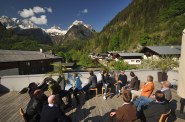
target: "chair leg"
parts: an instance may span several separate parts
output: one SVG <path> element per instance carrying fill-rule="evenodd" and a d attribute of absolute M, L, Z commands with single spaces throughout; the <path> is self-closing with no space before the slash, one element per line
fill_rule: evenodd
<path fill-rule="evenodd" d="M 96 97 L 98 94 L 98 89 L 96 89 Z"/>

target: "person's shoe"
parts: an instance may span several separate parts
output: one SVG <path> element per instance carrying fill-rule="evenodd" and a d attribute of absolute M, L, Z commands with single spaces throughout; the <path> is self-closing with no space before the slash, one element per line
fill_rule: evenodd
<path fill-rule="evenodd" d="M 103 99 L 106 100 L 106 96 L 103 96 Z"/>

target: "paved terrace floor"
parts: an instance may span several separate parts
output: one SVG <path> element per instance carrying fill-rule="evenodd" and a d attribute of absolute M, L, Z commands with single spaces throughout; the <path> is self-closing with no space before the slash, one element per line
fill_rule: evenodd
<path fill-rule="evenodd" d="M 111 121 L 109 117 L 109 113 L 111 110 L 116 109 L 123 104 L 123 102 L 121 97 L 117 98 L 117 96 L 112 95 L 114 94 L 109 93 L 108 95 L 109 95 L 107 100 L 103 100 L 103 99 L 100 93 L 97 97 L 93 97 L 89 100 L 85 102 L 84 100 L 84 96 L 82 95 L 80 95 L 81 101 L 81 105 L 76 108 L 69 110 L 66 111 L 67 115 L 68 115 L 72 118 L 73 122 L 107 122 Z M 18 92 L 11 92 L 4 94 L 0 95 L 0 122 L 23 122 L 23 120 L 19 114 L 19 109 L 21 106 L 25 112 L 26 106 L 27 104 L 30 98 L 29 98 L 28 94 L 18 94 Z M 177 118 L 176 122 L 185 122 L 185 112 L 184 114 L 180 114 L 179 111 L 179 98 L 176 93 L 176 90 L 172 89 L 173 95 L 173 99 L 177 101 L 177 105 L 176 114 Z M 156 87 L 156 89 L 160 87 L 159 83 L 155 83 Z M 73 103 L 75 104 L 75 102 L 73 99 Z"/>

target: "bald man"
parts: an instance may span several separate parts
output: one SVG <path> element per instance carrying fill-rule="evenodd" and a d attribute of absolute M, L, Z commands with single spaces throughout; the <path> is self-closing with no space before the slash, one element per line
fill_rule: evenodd
<path fill-rule="evenodd" d="M 71 122 L 71 119 L 62 112 L 61 110 L 57 105 L 57 100 L 56 95 L 51 95 L 48 99 L 48 105 L 44 106 L 41 114 L 41 118 L 40 122 Z"/>
<path fill-rule="evenodd" d="M 168 102 L 169 101 L 172 99 L 172 94 L 170 89 L 171 85 L 172 84 L 168 81 L 165 81 L 161 83 L 162 86 L 161 91 L 165 94 L 165 98 Z"/>

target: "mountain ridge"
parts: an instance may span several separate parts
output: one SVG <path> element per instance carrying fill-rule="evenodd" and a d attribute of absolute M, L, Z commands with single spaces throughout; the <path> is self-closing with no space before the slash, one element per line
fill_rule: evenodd
<path fill-rule="evenodd" d="M 181 44 L 181 34 L 185 26 L 185 21 L 183 21 L 185 18 L 185 7 L 184 0 L 133 0 L 128 6 L 117 14 L 103 29 L 98 35 L 98 36 L 94 38 L 92 44 L 91 51 L 96 52 L 105 52 L 111 50 L 123 50 L 132 52 L 139 51 L 143 46 L 148 45 L 168 45 Z"/>
<path fill-rule="evenodd" d="M 25 37 L 37 41 L 37 43 L 42 44 L 52 45 L 51 44 L 58 46 L 63 45 L 65 45 L 65 43 L 77 43 L 74 41 L 78 40 L 78 44 L 80 39 L 81 40 L 88 39 L 92 37 L 93 33 L 95 33 L 94 29 L 90 25 L 86 24 L 82 21 L 76 20 L 68 27 L 68 30 L 62 30 L 60 27 L 54 26 L 50 28 L 46 29 L 40 28 L 34 24 L 30 21 L 26 20 L 22 20 L 15 18 L 10 18 L 6 16 L 2 16 L 1 18 L 0 16 L 0 23 L 2 23 L 6 29 L 6 31 L 8 31 L 12 33 L 12 35 L 10 33 L 10 36 L 12 36 L 16 35 L 17 36 Z M 5 36 L 4 38 L 9 38 Z M 1 43 L 3 43 L 2 41 Z"/>

